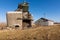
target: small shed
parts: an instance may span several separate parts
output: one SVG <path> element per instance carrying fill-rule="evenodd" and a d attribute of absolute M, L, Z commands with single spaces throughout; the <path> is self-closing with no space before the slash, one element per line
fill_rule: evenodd
<path fill-rule="evenodd" d="M 54 25 L 54 21 L 44 18 L 40 18 L 40 19 L 36 21 L 36 23 L 42 26 L 47 26 Z"/>

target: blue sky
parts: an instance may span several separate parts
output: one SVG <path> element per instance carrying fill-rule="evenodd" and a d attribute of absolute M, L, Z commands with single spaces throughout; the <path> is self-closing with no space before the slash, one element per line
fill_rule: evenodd
<path fill-rule="evenodd" d="M 60 15 L 60 0 L 27 0 L 28 3 L 29 1 L 29 6 L 30 6 L 29 10 L 30 12 L 33 16 L 34 20 L 36 20 L 42 17 L 44 17 L 44 12 L 46 14 L 46 18 L 52 20 L 59 22 L 60 22 L 60 17 L 59 19 Z M 23 0 L 0 0 L 0 22 L 6 22 L 6 12 L 11 11 L 13 11 L 17 9 L 19 3 L 23 2 Z"/>

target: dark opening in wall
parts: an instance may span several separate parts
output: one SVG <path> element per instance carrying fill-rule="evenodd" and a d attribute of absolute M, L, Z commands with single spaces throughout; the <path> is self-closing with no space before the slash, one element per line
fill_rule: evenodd
<path fill-rule="evenodd" d="M 31 20 L 23 20 L 23 27 L 27 27 L 30 28 L 31 26 Z"/>
<path fill-rule="evenodd" d="M 15 28 L 18 28 L 19 26 L 20 25 L 16 25 Z"/>

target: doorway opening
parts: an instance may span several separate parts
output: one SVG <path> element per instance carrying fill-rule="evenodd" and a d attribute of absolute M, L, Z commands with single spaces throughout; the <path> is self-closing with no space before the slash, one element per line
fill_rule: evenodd
<path fill-rule="evenodd" d="M 23 27 L 25 27 L 30 28 L 31 26 L 31 20 L 23 20 Z"/>

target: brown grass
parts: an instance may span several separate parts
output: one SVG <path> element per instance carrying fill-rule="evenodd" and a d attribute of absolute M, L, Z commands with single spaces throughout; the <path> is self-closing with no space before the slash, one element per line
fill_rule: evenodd
<path fill-rule="evenodd" d="M 5 29 L 7 25 L 6 23 L 0 23 L 0 30 Z"/>
<path fill-rule="evenodd" d="M 0 40 L 60 40 L 60 25 L 54 25 L 56 26 L 52 26 L 46 27 L 48 26 L 42 27 L 38 27 L 34 29 L 30 29 L 22 30 L 4 30 L 0 31 Z"/>

